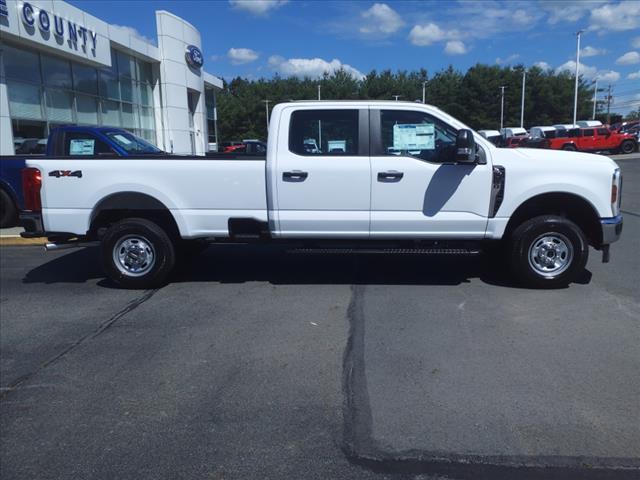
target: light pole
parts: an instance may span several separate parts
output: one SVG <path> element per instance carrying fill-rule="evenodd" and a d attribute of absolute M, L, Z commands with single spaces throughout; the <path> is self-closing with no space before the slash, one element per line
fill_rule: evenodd
<path fill-rule="evenodd" d="M 391 95 L 394 97 L 395 101 L 398 101 L 399 98 L 403 96 L 401 95 Z"/>
<path fill-rule="evenodd" d="M 318 120 L 318 149 L 320 149 L 322 144 L 322 133 L 321 120 Z M 321 98 L 321 83 L 319 82 L 317 87 L 318 93 L 318 99 L 320 102 Z"/>
<path fill-rule="evenodd" d="M 507 86 L 500 86 L 501 92 L 501 108 L 500 125 L 500 129 L 502 135 L 503 124 L 504 104 L 504 91 L 506 87 Z"/>
<path fill-rule="evenodd" d="M 264 100 L 261 101 L 264 103 L 265 103 L 266 123 L 267 131 L 268 134 L 269 128 L 269 108 L 268 108 L 270 100 L 268 99 Z"/>
<path fill-rule="evenodd" d="M 526 72 L 526 68 L 524 71 L 523 69 L 522 86 L 521 111 L 520 126 L 520 128 L 523 128 L 524 113 L 525 95 Z"/>
<path fill-rule="evenodd" d="M 422 84 L 422 103 L 425 104 L 426 102 L 426 81 L 423 81 Z"/>
<path fill-rule="evenodd" d="M 595 120 L 596 111 L 597 97 L 598 85 L 597 87 L 598 83 L 597 77 L 594 82 L 595 82 L 595 85 L 593 99 L 593 110 L 592 119 Z"/>
<path fill-rule="evenodd" d="M 581 37 L 583 30 L 580 30 L 576 32 L 577 40 L 576 67 L 575 74 L 575 81 L 574 102 L 573 123 L 574 127 L 576 125 L 577 117 L 578 90 L 579 82 L 580 43 Z"/>

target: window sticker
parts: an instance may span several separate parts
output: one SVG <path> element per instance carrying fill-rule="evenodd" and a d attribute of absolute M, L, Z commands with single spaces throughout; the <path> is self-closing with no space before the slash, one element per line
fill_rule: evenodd
<path fill-rule="evenodd" d="M 130 139 L 126 138 L 125 136 L 120 134 L 115 134 L 117 135 L 113 135 L 113 138 L 120 142 L 122 144 L 127 146 L 133 143 Z"/>
<path fill-rule="evenodd" d="M 435 150 L 435 133 L 434 124 L 395 124 L 393 128 L 393 146 L 394 150 Z"/>
<path fill-rule="evenodd" d="M 342 152 L 342 153 L 346 152 L 346 140 L 328 140 L 327 144 L 329 153 L 330 152 Z"/>
<path fill-rule="evenodd" d="M 69 155 L 94 155 L 95 145 L 95 139 L 70 139 L 70 146 Z"/>

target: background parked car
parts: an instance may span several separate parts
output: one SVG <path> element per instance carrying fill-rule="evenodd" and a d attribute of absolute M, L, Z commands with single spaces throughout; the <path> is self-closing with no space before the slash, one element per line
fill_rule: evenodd
<path fill-rule="evenodd" d="M 567 131 L 568 137 L 559 137 L 549 140 L 550 144 L 550 148 L 574 151 L 603 151 L 618 152 L 627 154 L 636 151 L 638 143 L 637 138 L 634 134 L 613 132 L 604 126 L 597 128 L 575 128 Z"/>
<path fill-rule="evenodd" d="M 70 156 L 90 157 L 108 154 L 113 156 L 164 155 L 166 154 L 149 143 L 125 130 L 108 127 L 66 126 L 52 129 L 48 139 L 30 138 L 14 138 L 15 156 L 0 157 L 0 229 L 17 225 L 19 211 L 23 208 L 24 202 L 22 187 L 21 171 L 25 166 L 25 159 L 37 155 L 57 156 L 61 157 Z"/>
<path fill-rule="evenodd" d="M 478 133 L 491 142 L 495 145 L 499 147 L 503 146 L 503 137 L 501 133 L 497 130 L 479 130 Z"/>

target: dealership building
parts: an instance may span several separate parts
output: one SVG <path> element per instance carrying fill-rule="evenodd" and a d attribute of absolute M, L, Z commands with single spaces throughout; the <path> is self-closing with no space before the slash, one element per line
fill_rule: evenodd
<path fill-rule="evenodd" d="M 45 145 L 49 131 L 59 125 L 81 125 L 119 127 L 139 135 L 166 151 L 181 154 L 203 154 L 217 141 L 215 91 L 222 88 L 222 80 L 204 71 L 200 32 L 188 22 L 166 11 L 156 11 L 157 44 L 141 38 L 134 29 L 111 25 L 61 0 L 0 0 L 0 155 L 41 152 Z"/>

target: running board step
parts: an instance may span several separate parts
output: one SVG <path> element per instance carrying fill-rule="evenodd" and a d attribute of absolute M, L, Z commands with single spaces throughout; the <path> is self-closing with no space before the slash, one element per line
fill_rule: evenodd
<path fill-rule="evenodd" d="M 479 255 L 482 251 L 478 249 L 448 248 L 419 248 L 415 249 L 403 248 L 374 249 L 368 248 L 359 249 L 357 248 L 298 248 L 296 249 L 288 250 L 288 253 L 299 254 L 383 254 L 394 255 L 398 254 L 421 255 Z"/>

